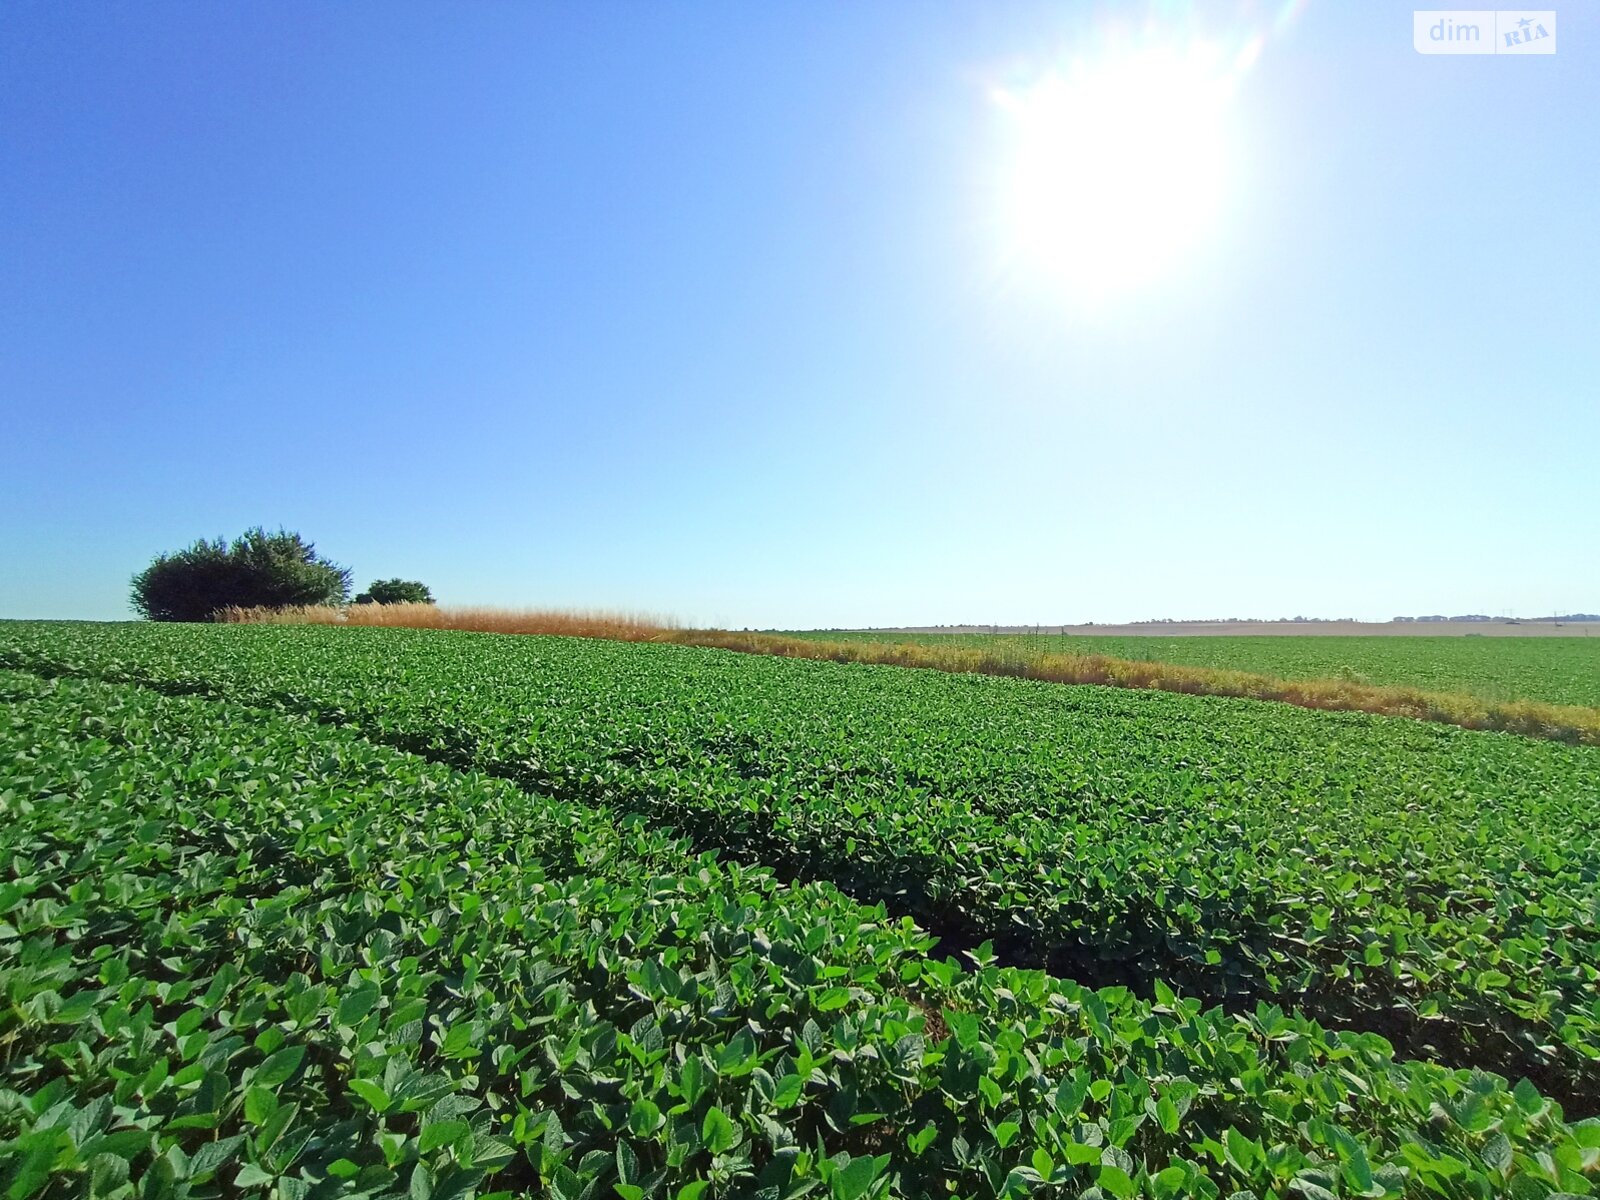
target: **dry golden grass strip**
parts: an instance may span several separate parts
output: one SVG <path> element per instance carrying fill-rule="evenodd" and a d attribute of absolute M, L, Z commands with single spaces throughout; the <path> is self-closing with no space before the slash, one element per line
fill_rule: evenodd
<path fill-rule="evenodd" d="M 348 607 L 308 606 L 277 608 L 228 608 L 217 614 L 217 620 L 229 623 L 266 624 L 316 624 L 398 628 L 421 628 L 509 634 L 538 634 L 632 641 L 671 641 L 675 632 L 670 623 L 654 617 L 598 611 L 527 610 L 480 607 L 445 607 L 422 603 L 352 605 Z"/>
<path fill-rule="evenodd" d="M 1369 685 L 1341 679 L 1289 680 L 1241 671 L 1086 655 L 1037 653 L 1019 647 L 1017 653 L 918 643 L 830 642 L 766 633 L 682 628 L 652 617 L 618 613 L 442 607 L 424 604 L 269 609 L 228 609 L 217 618 L 232 623 L 319 624 L 438 629 L 511 634 L 540 634 L 670 643 L 756 654 L 1018 677 L 1059 683 L 1096 685 L 1276 701 L 1313 709 L 1364 712 L 1452 724 L 1471 729 L 1504 731 L 1579 744 L 1600 745 L 1600 709 L 1525 701 L 1490 701 L 1466 694 L 1427 692 L 1412 688 Z"/>

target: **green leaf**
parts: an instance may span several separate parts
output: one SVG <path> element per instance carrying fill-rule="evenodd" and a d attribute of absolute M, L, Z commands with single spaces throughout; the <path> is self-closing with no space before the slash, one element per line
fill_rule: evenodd
<path fill-rule="evenodd" d="M 1588 1118 L 1570 1125 L 1567 1130 L 1579 1146 L 1588 1149 L 1600 1149 L 1600 1118 Z"/>
<path fill-rule="evenodd" d="M 1181 1195 L 1189 1181 L 1189 1171 L 1182 1165 L 1173 1165 L 1165 1168 L 1151 1178 L 1151 1184 L 1157 1200 L 1172 1200 Z"/>
<path fill-rule="evenodd" d="M 1362 1195 L 1370 1194 L 1374 1189 L 1374 1179 L 1367 1155 L 1364 1149 L 1358 1142 L 1350 1146 L 1350 1153 L 1343 1166 L 1343 1177 L 1353 1190 Z"/>
<path fill-rule="evenodd" d="M 782 1077 L 777 1083 L 772 1102 L 775 1108 L 782 1110 L 793 1107 L 799 1103 L 802 1097 L 805 1082 L 797 1072 Z"/>
<path fill-rule="evenodd" d="M 447 1119 L 425 1123 L 421 1132 L 418 1145 L 420 1154 L 428 1154 L 442 1146 L 451 1144 L 470 1133 L 470 1127 L 466 1121 L 457 1119 Z"/>
<path fill-rule="evenodd" d="M 702 1138 L 709 1151 L 713 1154 L 721 1154 L 733 1148 L 741 1140 L 738 1130 L 733 1121 L 718 1107 L 714 1106 L 707 1111 L 702 1126 Z"/>
<path fill-rule="evenodd" d="M 264 1125 L 278 1109 L 279 1103 L 276 1094 L 265 1087 L 250 1087 L 245 1093 L 244 1104 L 245 1119 L 251 1124 L 258 1127 Z"/>
<path fill-rule="evenodd" d="M 246 1188 L 269 1185 L 277 1178 L 253 1163 L 246 1163 L 235 1175 L 233 1182 L 234 1188 Z"/>
<path fill-rule="evenodd" d="M 748 1068 L 753 1067 L 756 1057 L 755 1044 L 748 1031 L 742 1030 L 731 1041 L 720 1050 L 717 1056 L 718 1070 L 726 1077 L 748 1074 Z"/>
<path fill-rule="evenodd" d="M 696 1103 L 704 1088 L 704 1065 L 698 1054 L 691 1054 L 684 1062 L 680 1071 L 680 1084 L 683 1096 L 686 1102 L 692 1105 Z"/>
<path fill-rule="evenodd" d="M 482 1051 L 477 1044 L 474 1028 L 470 1022 L 462 1022 L 451 1027 L 443 1041 L 439 1052 L 445 1057 L 452 1059 L 463 1059 L 477 1056 Z"/>
<path fill-rule="evenodd" d="M 253 1082 L 268 1088 L 276 1088 L 292 1077 L 299 1068 L 306 1052 L 305 1045 L 291 1045 L 279 1050 L 268 1056 L 256 1070 Z"/>
<path fill-rule="evenodd" d="M 1075 1166 L 1099 1164 L 1102 1160 L 1102 1151 L 1100 1147 L 1072 1141 L 1062 1143 L 1061 1152 L 1068 1163 Z"/>
<path fill-rule="evenodd" d="M 1180 1124 L 1180 1115 L 1177 1107 L 1169 1095 L 1163 1095 L 1157 1103 L 1157 1116 L 1161 1129 L 1170 1136 L 1178 1131 Z"/>
<path fill-rule="evenodd" d="M 859 1200 L 869 1192 L 887 1157 L 862 1156 L 853 1158 L 842 1168 L 834 1172 L 830 1180 L 831 1192 L 834 1200 Z"/>
<path fill-rule="evenodd" d="M 571 1169 L 563 1165 L 556 1168 L 549 1181 L 548 1188 L 550 1195 L 557 1200 L 584 1200 L 586 1189 L 583 1183 Z"/>
<path fill-rule="evenodd" d="M 1247 1138 L 1231 1125 L 1226 1132 L 1225 1139 L 1228 1160 L 1240 1174 L 1247 1178 L 1253 1175 L 1260 1152 L 1254 1142 Z"/>
<path fill-rule="evenodd" d="M 353 1026 L 365 1018 L 377 1004 L 381 993 L 375 984 L 365 984 L 341 996 L 337 1011 L 337 1021 L 340 1025 Z"/>
<path fill-rule="evenodd" d="M 1484 1162 L 1497 1172 L 1504 1173 L 1509 1167 L 1512 1161 L 1512 1148 L 1509 1140 L 1504 1132 L 1497 1132 L 1484 1144 L 1481 1154 Z"/>
<path fill-rule="evenodd" d="M 362 1079 L 351 1079 L 348 1086 L 372 1107 L 377 1112 L 381 1114 L 387 1110 L 391 1103 L 391 1099 L 384 1089 L 371 1081 Z"/>
<path fill-rule="evenodd" d="M 244 1135 L 235 1135 L 224 1139 L 203 1144 L 191 1157 L 189 1171 L 191 1179 L 197 1180 L 204 1176 L 212 1174 L 231 1160 L 244 1140 Z"/>
<path fill-rule="evenodd" d="M 105 1195 L 119 1188 L 129 1180 L 130 1173 L 128 1160 L 114 1154 L 98 1154 L 87 1159 L 90 1181 L 90 1194 L 97 1197 Z"/>
<path fill-rule="evenodd" d="M 150 1148 L 152 1136 L 151 1130 L 132 1129 L 111 1132 L 94 1136 L 78 1147 L 80 1157 L 87 1158 L 102 1154 L 109 1154 L 130 1162 Z"/>
<path fill-rule="evenodd" d="M 653 1134 L 664 1125 L 666 1121 L 657 1105 L 648 1099 L 640 1099 L 633 1103 L 629 1112 L 628 1123 L 629 1129 L 638 1136 L 647 1137 Z"/>
<path fill-rule="evenodd" d="M 1541 1111 L 1545 1105 L 1545 1101 L 1536 1088 L 1528 1079 L 1524 1078 L 1519 1080 L 1513 1089 L 1513 1096 L 1519 1108 L 1528 1115 L 1535 1115 Z"/>
<path fill-rule="evenodd" d="M 820 994 L 815 1002 L 815 1007 L 822 1012 L 835 1011 L 844 1007 L 851 1001 L 851 994 L 848 988 L 835 987 L 827 990 Z"/>
<path fill-rule="evenodd" d="M 630 1144 L 625 1140 L 618 1140 L 614 1158 L 619 1179 L 624 1183 L 630 1183 L 639 1177 L 639 1167 L 636 1154 Z"/>
<path fill-rule="evenodd" d="M 1102 1164 L 1097 1172 L 1096 1183 L 1104 1190 L 1123 1200 L 1134 1195 L 1137 1189 L 1132 1178 L 1120 1167 L 1109 1164 Z"/>

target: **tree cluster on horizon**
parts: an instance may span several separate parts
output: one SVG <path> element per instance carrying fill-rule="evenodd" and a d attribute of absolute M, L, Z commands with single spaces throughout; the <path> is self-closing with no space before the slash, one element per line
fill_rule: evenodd
<path fill-rule="evenodd" d="M 342 606 L 349 602 L 352 571 L 316 553 L 315 545 L 297 533 L 280 529 L 273 534 L 256 525 L 234 540 L 201 538 L 180 551 L 160 554 L 131 580 L 131 606 L 143 618 L 155 621 L 213 621 L 219 611 L 231 608 L 281 608 L 301 606 Z M 396 578 L 377 580 L 354 600 L 357 604 L 434 603 L 431 591 L 421 582 Z"/>

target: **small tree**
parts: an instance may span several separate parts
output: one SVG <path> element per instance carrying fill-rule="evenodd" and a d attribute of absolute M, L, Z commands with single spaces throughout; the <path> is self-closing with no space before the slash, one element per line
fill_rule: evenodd
<path fill-rule="evenodd" d="M 213 541 L 202 539 L 175 554 L 162 554 L 131 580 L 132 607 L 146 619 L 164 621 L 209 621 L 218 610 L 232 606 L 249 607 L 343 604 L 349 595 L 351 571 L 317 555 L 313 544 L 283 529 L 270 535 L 257 526 L 230 543 L 220 538 Z"/>
<path fill-rule="evenodd" d="M 420 582 L 395 578 L 374 581 L 367 591 L 355 596 L 354 604 L 388 604 L 411 603 L 432 604 L 435 600 L 428 587 Z"/>

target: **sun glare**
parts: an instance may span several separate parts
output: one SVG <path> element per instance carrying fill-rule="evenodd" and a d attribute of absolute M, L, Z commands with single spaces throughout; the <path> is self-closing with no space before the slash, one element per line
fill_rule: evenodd
<path fill-rule="evenodd" d="M 1150 51 L 1086 63 L 1047 76 L 1022 89 L 997 91 L 996 98 L 1006 115 L 1010 140 L 1003 204 L 1008 254 L 1014 263 L 1049 273 L 1078 295 L 1093 298 L 1145 284 L 1179 259 L 1214 223 L 1228 173 L 1227 115 L 1228 65 L 1198 52 Z"/>

